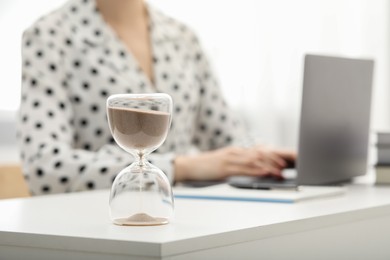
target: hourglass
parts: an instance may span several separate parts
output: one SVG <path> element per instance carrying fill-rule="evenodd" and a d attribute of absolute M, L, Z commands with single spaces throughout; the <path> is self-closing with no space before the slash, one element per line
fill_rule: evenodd
<path fill-rule="evenodd" d="M 141 226 L 158 225 L 167 224 L 173 216 L 173 210 L 174 204 L 172 191 L 170 183 L 165 174 L 158 168 L 147 161 L 147 155 L 159 147 L 164 141 L 167 135 L 171 122 L 172 100 L 169 95 L 160 93 L 154 94 L 121 94 L 110 96 L 107 101 L 107 112 L 110 130 L 117 144 L 134 157 L 135 161 L 129 166 L 120 171 L 113 183 L 111 190 L 109 202 L 111 219 L 114 224 L 120 225 Z"/>

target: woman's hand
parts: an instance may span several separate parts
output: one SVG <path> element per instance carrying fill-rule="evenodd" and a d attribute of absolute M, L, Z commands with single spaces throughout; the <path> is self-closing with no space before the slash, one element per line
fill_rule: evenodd
<path fill-rule="evenodd" d="M 284 167 L 294 166 L 297 159 L 297 155 L 296 151 L 290 149 L 282 148 L 276 148 L 264 146 L 257 146 L 257 149 L 264 151 L 267 151 L 267 153 L 272 154 L 272 155 L 277 157 L 285 162 L 285 166 Z"/>
<path fill-rule="evenodd" d="M 273 175 L 282 178 L 281 174 L 281 170 L 286 167 L 286 160 L 296 158 L 293 152 L 285 150 L 278 150 L 261 147 L 246 148 L 236 147 L 228 147 L 213 151 L 201 153 L 196 155 L 186 156 L 178 156 L 175 160 L 175 177 L 176 181 L 193 180 L 219 180 L 234 175 L 245 175 L 252 176 Z"/>

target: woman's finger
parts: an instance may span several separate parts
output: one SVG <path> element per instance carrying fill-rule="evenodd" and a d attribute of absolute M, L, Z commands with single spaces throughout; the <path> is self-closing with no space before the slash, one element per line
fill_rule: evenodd
<path fill-rule="evenodd" d="M 260 157 L 261 157 L 263 161 L 267 162 L 275 166 L 276 167 L 280 168 L 284 168 L 286 167 L 286 163 L 284 159 L 278 155 L 270 151 L 260 151 Z"/>
<path fill-rule="evenodd" d="M 297 157 L 297 153 L 293 150 L 287 149 L 273 149 L 273 152 L 279 156 L 286 160 L 295 161 Z"/>

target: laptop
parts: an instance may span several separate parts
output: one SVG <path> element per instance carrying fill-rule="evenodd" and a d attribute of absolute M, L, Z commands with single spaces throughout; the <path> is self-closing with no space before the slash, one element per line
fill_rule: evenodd
<path fill-rule="evenodd" d="M 369 134 L 371 107 L 372 83 L 374 62 L 370 60 L 312 55 L 306 55 L 304 65 L 303 93 L 299 134 L 298 157 L 296 164 L 296 173 L 294 178 L 288 178 L 281 180 L 270 177 L 257 177 L 237 176 L 231 177 L 228 181 L 230 185 L 242 188 L 256 188 L 260 189 L 297 187 L 299 185 L 330 185 L 350 181 L 353 177 L 366 174 L 367 169 Z"/>

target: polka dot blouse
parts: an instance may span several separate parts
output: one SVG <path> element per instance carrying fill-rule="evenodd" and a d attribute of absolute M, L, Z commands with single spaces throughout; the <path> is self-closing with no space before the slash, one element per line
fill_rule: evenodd
<path fill-rule="evenodd" d="M 59 9 L 43 17 L 24 32 L 22 44 L 23 68 L 22 96 L 19 117 L 19 129 L 18 134 L 24 173 L 33 194 L 59 193 L 95 189 L 109 188 L 117 173 L 132 162 L 132 157 L 115 144 L 108 127 L 105 104 L 108 97 L 113 94 L 124 93 L 142 93 L 163 92 L 172 96 L 174 103 L 172 126 L 165 142 L 159 149 L 149 156 L 150 161 L 165 172 L 172 182 L 173 178 L 173 162 L 176 154 L 186 154 L 193 150 L 203 151 L 219 148 L 234 143 L 242 134 L 242 130 L 229 112 L 217 83 L 196 37 L 187 27 L 172 19 L 167 17 L 148 5 L 150 20 L 149 26 L 153 57 L 154 83 L 152 84 L 135 59 L 111 28 L 104 21 L 96 7 L 95 2 L 90 0 L 71 0 Z"/>

